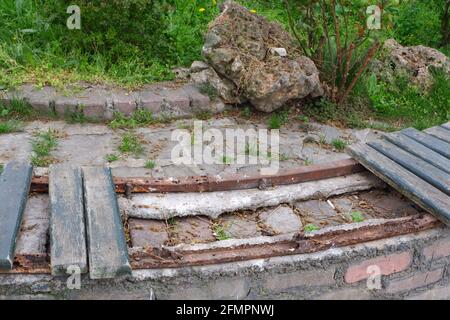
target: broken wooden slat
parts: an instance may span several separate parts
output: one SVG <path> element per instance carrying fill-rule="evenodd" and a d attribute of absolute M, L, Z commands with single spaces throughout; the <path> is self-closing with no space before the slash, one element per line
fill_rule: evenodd
<path fill-rule="evenodd" d="M 425 130 L 425 132 L 431 135 L 448 143 L 450 143 L 450 131 L 441 127 L 435 127 Z"/>
<path fill-rule="evenodd" d="M 447 173 L 440 170 L 434 166 L 417 157 L 386 141 L 369 142 L 368 145 L 394 161 L 429 183 L 442 191 L 448 195 L 450 195 L 450 174 Z"/>
<path fill-rule="evenodd" d="M 412 128 L 408 128 L 401 131 L 400 132 L 405 135 L 415 140 L 429 148 L 433 150 L 450 159 L 450 144 L 430 135 L 424 133 Z"/>
<path fill-rule="evenodd" d="M 51 212 L 50 231 L 51 265 L 53 275 L 66 275 L 69 267 L 76 266 L 82 274 L 87 272 L 87 259 L 84 214 L 82 177 L 80 168 L 75 168 L 69 165 L 55 165 L 50 167 L 49 184 L 49 192 Z"/>
<path fill-rule="evenodd" d="M 438 153 L 426 147 L 413 139 L 399 133 L 391 133 L 389 134 L 385 134 L 383 137 L 390 142 L 398 146 L 404 150 L 416 156 L 442 170 L 447 173 L 450 173 L 450 160 Z"/>
<path fill-rule="evenodd" d="M 439 219 L 450 226 L 450 197 L 428 183 L 424 181 L 387 157 L 381 154 L 369 146 L 361 144 L 349 146 L 349 152 L 362 164 L 369 170 L 405 196 L 419 205 L 424 209 L 435 215 Z"/>
<path fill-rule="evenodd" d="M 0 269 L 11 269 L 13 265 L 16 243 L 22 219 L 23 214 L 28 197 L 31 182 L 32 170 L 32 166 L 29 162 L 12 161 L 6 165 L 0 178 L 0 265 Z"/>
<path fill-rule="evenodd" d="M 131 269 L 128 258 L 127 246 L 124 233 L 113 182 L 110 169 L 101 167 L 85 167 L 83 170 L 83 178 L 86 220 L 88 239 L 89 271 L 91 279 L 100 279 L 109 278 L 130 273 Z"/>

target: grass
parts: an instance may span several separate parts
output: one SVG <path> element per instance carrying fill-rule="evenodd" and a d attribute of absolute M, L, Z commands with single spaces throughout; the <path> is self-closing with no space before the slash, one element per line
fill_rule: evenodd
<path fill-rule="evenodd" d="M 340 139 L 336 138 L 331 141 L 331 144 L 336 151 L 340 152 L 344 151 L 348 144 L 344 141 Z"/>
<path fill-rule="evenodd" d="M 303 229 L 304 229 L 305 232 L 311 232 L 316 231 L 320 229 L 319 227 L 313 224 L 309 224 L 305 225 Z"/>
<path fill-rule="evenodd" d="M 283 110 L 283 111 L 276 112 L 271 115 L 268 121 L 268 125 L 270 129 L 280 129 L 288 120 L 288 115 L 289 115 L 287 110 Z"/>
<path fill-rule="evenodd" d="M 353 223 L 354 222 L 363 222 L 365 220 L 361 212 L 357 211 L 353 212 L 350 213 L 350 215 Z"/>
<path fill-rule="evenodd" d="M 217 240 L 221 241 L 226 240 L 231 238 L 227 235 L 227 234 L 222 224 L 218 223 L 215 223 L 213 226 L 213 231 L 215 236 Z"/>
<path fill-rule="evenodd" d="M 153 115 L 150 111 L 143 109 L 138 109 L 133 112 L 130 117 L 126 117 L 123 113 L 119 112 L 115 112 L 113 116 L 113 120 L 110 122 L 109 126 L 113 129 L 134 129 L 140 127 L 144 127 L 158 122 L 158 119 L 155 119 Z"/>
<path fill-rule="evenodd" d="M 114 154 L 107 154 L 105 158 L 107 162 L 111 163 L 119 160 L 119 159 L 118 155 Z"/>
<path fill-rule="evenodd" d="M 155 161 L 153 160 L 147 160 L 145 164 L 145 168 L 148 169 L 154 169 L 156 165 Z"/>
<path fill-rule="evenodd" d="M 222 160 L 223 164 L 230 165 L 233 161 L 234 159 L 231 157 L 229 157 L 225 155 L 222 158 Z"/>
<path fill-rule="evenodd" d="M 136 157 L 138 157 L 143 153 L 144 149 L 142 145 L 141 139 L 135 133 L 131 132 L 126 132 L 122 137 L 121 143 L 119 147 L 119 151 L 124 154 L 131 154 L 135 156 Z"/>
<path fill-rule="evenodd" d="M 0 164 L 0 174 L 2 174 L 4 169 L 4 165 L 2 164 Z"/>
<path fill-rule="evenodd" d="M 211 100 L 212 101 L 216 100 L 218 97 L 218 93 L 215 87 L 213 86 L 209 83 L 204 83 L 199 86 L 199 91 L 203 94 L 208 96 Z"/>
<path fill-rule="evenodd" d="M 46 167 L 55 162 L 55 159 L 51 156 L 51 152 L 57 147 L 58 143 L 57 136 L 54 131 L 49 129 L 48 131 L 38 133 L 35 138 L 33 138 L 31 142 L 32 146 L 33 155 L 31 157 L 31 161 L 34 166 L 41 167 Z"/>
<path fill-rule="evenodd" d="M 16 132 L 20 131 L 22 127 L 22 123 L 19 121 L 11 119 L 12 120 L 0 121 L 0 134 L 4 134 L 9 133 Z"/>

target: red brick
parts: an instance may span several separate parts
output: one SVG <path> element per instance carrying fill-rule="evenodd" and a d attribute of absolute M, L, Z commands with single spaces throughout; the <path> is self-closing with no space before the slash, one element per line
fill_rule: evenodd
<path fill-rule="evenodd" d="M 402 291 L 407 291 L 426 286 L 430 284 L 434 283 L 438 281 L 442 278 L 443 272 L 443 268 L 434 270 L 415 274 L 409 278 L 393 281 L 388 285 L 386 292 L 391 293 L 396 293 Z"/>
<path fill-rule="evenodd" d="M 412 253 L 408 251 L 389 255 L 383 257 L 379 257 L 361 262 L 361 263 L 350 266 L 347 270 L 345 277 L 345 283 L 354 283 L 368 278 L 371 274 L 367 272 L 368 267 L 374 265 L 379 267 L 382 275 L 388 275 L 405 270 L 411 265 L 412 259 Z"/>
<path fill-rule="evenodd" d="M 435 243 L 429 246 L 424 248 L 423 253 L 427 260 L 439 259 L 440 258 L 450 256 L 450 237 L 449 237 L 442 239 Z"/>

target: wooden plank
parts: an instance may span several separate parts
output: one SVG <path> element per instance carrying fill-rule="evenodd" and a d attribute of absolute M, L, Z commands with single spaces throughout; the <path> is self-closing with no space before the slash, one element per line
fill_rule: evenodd
<path fill-rule="evenodd" d="M 446 123 L 440 126 L 443 127 L 445 129 L 450 131 L 450 122 L 448 122 Z"/>
<path fill-rule="evenodd" d="M 445 129 L 441 127 L 435 127 L 424 130 L 426 133 L 431 135 L 448 143 L 450 143 L 450 131 Z"/>
<path fill-rule="evenodd" d="M 87 257 L 84 216 L 82 174 L 80 168 L 76 168 L 69 165 L 54 165 L 50 167 L 49 182 L 49 192 L 51 213 L 50 228 L 51 269 L 53 275 L 66 275 L 68 267 L 75 266 L 79 268 L 81 273 L 87 272 Z"/>
<path fill-rule="evenodd" d="M 440 169 L 447 173 L 450 173 L 450 160 L 438 153 L 426 147 L 417 141 L 397 132 L 383 135 L 383 138 L 396 145 L 400 147 L 404 150 L 416 156 Z"/>
<path fill-rule="evenodd" d="M 447 173 L 439 169 L 425 161 L 405 151 L 393 144 L 386 141 L 374 141 L 367 144 L 376 150 L 407 169 L 411 172 L 429 183 L 444 192 L 445 194 L 450 195 L 450 174 Z"/>
<path fill-rule="evenodd" d="M 401 131 L 400 132 L 405 135 L 415 140 L 429 148 L 446 157 L 450 159 L 450 144 L 430 135 L 424 133 L 412 128 L 408 128 Z"/>
<path fill-rule="evenodd" d="M 18 233 L 21 225 L 23 213 L 25 208 L 31 183 L 32 171 L 32 166 L 29 162 L 13 161 L 6 165 L 0 178 L 0 265 L 0 269 L 11 269 L 13 264 Z"/>
<path fill-rule="evenodd" d="M 349 151 L 355 159 L 356 159 L 369 170 L 405 196 L 416 203 L 420 206 L 434 215 L 446 224 L 450 226 L 450 197 L 428 183 L 419 178 L 400 165 L 396 163 L 367 145 L 357 144 L 349 147 Z"/>
<path fill-rule="evenodd" d="M 120 214 L 110 169 L 101 167 L 85 167 L 83 170 L 83 180 L 88 244 L 89 266 L 89 271 L 91 279 L 98 279 L 111 278 L 122 275 L 131 273 L 131 269 L 128 257 L 127 247 Z"/>

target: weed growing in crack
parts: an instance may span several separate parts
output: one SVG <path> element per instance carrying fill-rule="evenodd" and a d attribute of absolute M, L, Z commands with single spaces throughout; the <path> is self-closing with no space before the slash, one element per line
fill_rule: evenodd
<path fill-rule="evenodd" d="M 219 224 L 221 223 L 215 223 L 213 227 L 214 236 L 215 236 L 217 240 L 221 241 L 225 240 L 230 239 L 230 238 L 225 231 L 223 225 Z"/>
<path fill-rule="evenodd" d="M 46 167 L 55 162 L 55 159 L 51 156 L 51 152 L 56 148 L 58 144 L 58 140 L 55 131 L 50 129 L 47 131 L 38 133 L 35 138 L 33 138 L 31 142 L 32 146 L 33 155 L 31 157 L 31 161 L 34 166 L 41 167 Z"/>
<path fill-rule="evenodd" d="M 124 154 L 132 154 L 136 157 L 138 157 L 143 153 L 144 149 L 142 145 L 142 143 L 140 139 L 135 133 L 131 132 L 127 132 L 122 136 L 122 140 L 120 145 L 119 147 L 119 151 Z"/>

